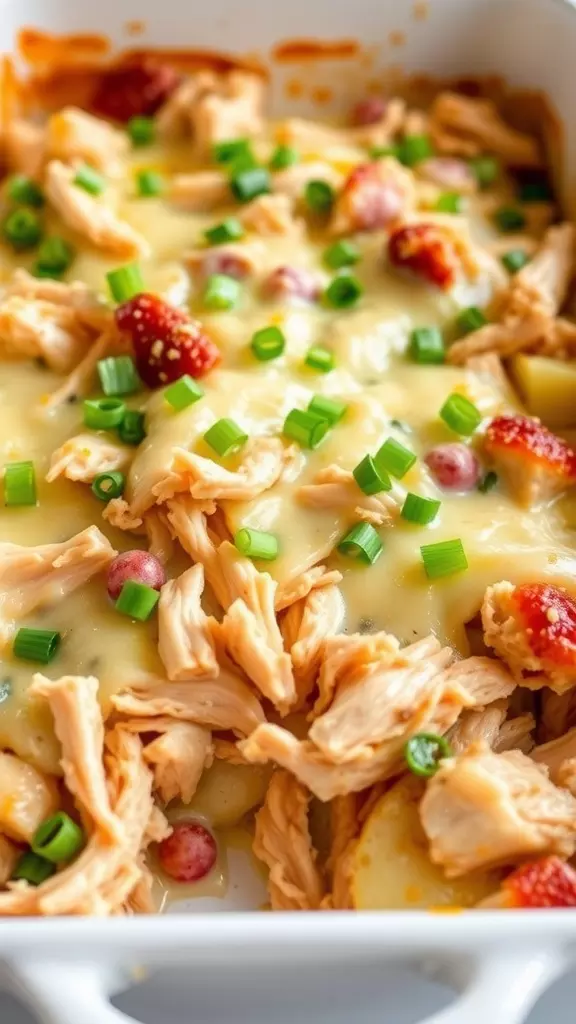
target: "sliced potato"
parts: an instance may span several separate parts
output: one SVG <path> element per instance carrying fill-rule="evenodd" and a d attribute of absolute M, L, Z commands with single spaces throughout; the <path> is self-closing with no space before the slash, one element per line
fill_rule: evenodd
<path fill-rule="evenodd" d="M 544 357 L 520 354 L 511 360 L 511 369 L 529 414 L 540 417 L 545 424 L 551 427 L 563 427 L 576 425 L 576 362 L 564 362 Z"/>
<path fill-rule="evenodd" d="M 418 804 L 423 791 L 423 783 L 414 777 L 408 776 L 400 781 L 380 799 L 363 828 L 355 853 L 352 888 L 355 909 L 427 909 L 444 906 L 469 907 L 498 889 L 500 874 L 496 871 L 476 872 L 464 878 L 447 880 L 440 868 L 432 864 L 428 857 L 427 844 L 418 815 Z"/>
<path fill-rule="evenodd" d="M 35 768 L 10 753 L 0 752 L 0 831 L 15 840 L 29 842 L 40 824 L 54 813 L 58 806 L 58 793 L 54 780 L 44 775 Z"/>
<path fill-rule="evenodd" d="M 246 765 L 234 765 L 225 761 L 215 760 L 211 767 L 204 773 L 189 809 L 193 810 L 205 818 L 215 827 L 229 827 L 235 825 L 251 810 L 262 803 L 265 795 L 271 770 L 268 766 Z"/>

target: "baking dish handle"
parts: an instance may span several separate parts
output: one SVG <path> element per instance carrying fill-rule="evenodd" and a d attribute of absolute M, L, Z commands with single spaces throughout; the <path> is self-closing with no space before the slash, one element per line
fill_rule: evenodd
<path fill-rule="evenodd" d="M 496 948 L 484 956 L 457 957 L 434 966 L 433 974 L 457 988 L 459 995 L 449 1007 L 423 1020 L 420 1024 L 494 1024 L 522 1024 L 539 996 L 567 967 L 567 958 L 560 949 L 528 950 L 512 953 L 507 949 Z M 113 972 L 95 964 L 71 963 L 67 965 L 47 961 L 7 964 L 9 978 L 14 992 L 27 1002 L 44 1024 L 134 1024 L 133 1019 L 110 1005 L 109 996 L 127 987 L 136 980 L 125 973 Z M 430 963 L 425 968 L 430 973 Z"/>

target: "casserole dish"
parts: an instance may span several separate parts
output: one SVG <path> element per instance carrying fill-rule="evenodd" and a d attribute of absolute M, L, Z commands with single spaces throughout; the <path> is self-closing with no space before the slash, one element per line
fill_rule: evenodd
<path fill-rule="evenodd" d="M 458 1005 L 438 1017 L 437 1021 L 476 1021 L 490 1013 L 495 1020 L 519 1021 L 540 990 L 566 964 L 574 929 L 570 915 L 512 913 L 503 919 L 493 914 L 436 915 L 415 913 L 408 915 L 387 914 L 280 917 L 223 914 L 206 920 L 193 915 L 142 921 L 17 921 L 2 925 L 0 943 L 10 977 L 23 984 L 52 1020 L 120 1021 L 121 1017 L 107 1006 L 105 995 L 115 983 L 108 965 L 130 950 L 129 959 L 152 964 L 164 962 L 190 964 L 217 977 L 228 962 L 254 971 L 255 981 L 264 961 L 268 970 L 297 970 L 302 961 L 322 963 L 338 961 L 352 970 L 355 959 L 447 955 L 456 968 L 455 981 L 466 990 Z M 331 88 L 336 106 L 345 101 L 340 82 L 349 90 L 368 63 L 372 77 L 399 64 L 405 72 L 447 76 L 502 75 L 514 85 L 541 89 L 550 97 L 564 123 L 564 204 L 570 213 L 570 172 L 576 161 L 576 138 L 570 120 L 570 82 L 566 71 L 576 28 L 570 4 L 521 0 L 492 0 L 482 3 L 438 2 L 408 5 L 402 10 L 366 10 L 361 36 L 367 43 L 357 51 L 350 45 L 332 48 L 333 59 L 305 62 L 299 73 L 307 84 L 305 95 Z M 328 18 L 332 38 L 350 36 L 350 13 L 344 8 L 263 12 L 256 25 L 247 24 L 244 12 L 223 6 L 195 15 L 194 40 L 214 49 L 237 52 L 256 51 L 270 62 L 279 106 L 294 65 L 278 64 L 270 57 L 274 41 L 296 33 L 305 22 L 307 37 L 324 37 Z M 125 43 L 125 27 L 130 19 L 144 18 L 146 43 L 161 45 L 187 42 L 186 16 L 175 7 L 163 7 L 161 21 L 155 10 L 124 8 L 119 12 L 111 6 L 98 12 L 98 21 L 118 46 Z M 54 12 L 24 11 L 5 13 L 6 49 L 23 20 L 50 32 L 94 30 L 88 14 L 64 8 Z M 368 42 L 382 37 L 386 44 L 370 50 Z"/>

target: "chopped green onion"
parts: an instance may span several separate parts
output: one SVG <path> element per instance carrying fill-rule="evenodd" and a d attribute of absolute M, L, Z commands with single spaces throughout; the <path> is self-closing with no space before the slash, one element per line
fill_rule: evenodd
<path fill-rule="evenodd" d="M 333 270 L 338 270 L 355 264 L 360 260 L 361 256 L 360 250 L 354 242 L 344 239 L 334 243 L 323 254 L 324 263 Z"/>
<path fill-rule="evenodd" d="M 389 476 L 382 468 L 378 468 L 372 456 L 366 455 L 354 469 L 353 474 L 355 480 L 359 488 L 367 495 L 372 495 L 380 492 L 384 490 L 389 491 L 392 485 Z"/>
<path fill-rule="evenodd" d="M 495 487 L 498 481 L 498 475 L 493 471 L 488 471 L 479 483 L 477 488 L 480 493 L 487 493 Z"/>
<path fill-rule="evenodd" d="M 134 146 L 142 146 L 150 144 L 154 141 L 155 133 L 155 125 L 154 121 L 151 117 L 143 116 L 134 116 L 127 122 L 126 129 Z"/>
<path fill-rule="evenodd" d="M 213 154 L 215 162 L 227 164 L 240 157 L 252 156 L 252 147 L 249 139 L 233 139 L 217 143 L 213 147 Z"/>
<path fill-rule="evenodd" d="M 488 156 L 484 156 L 470 160 L 470 167 L 480 187 L 485 188 L 491 186 L 498 178 L 501 171 L 500 163 L 496 158 Z"/>
<path fill-rule="evenodd" d="M 187 374 L 183 376 L 166 388 L 164 392 L 164 399 L 175 411 L 181 411 L 196 402 L 204 396 L 204 391 L 199 382 Z"/>
<path fill-rule="evenodd" d="M 294 147 L 284 144 L 279 144 L 272 155 L 269 165 L 271 170 L 281 170 L 293 165 L 299 161 L 299 153 Z"/>
<path fill-rule="evenodd" d="M 454 392 L 446 400 L 441 409 L 439 415 L 449 428 L 460 435 L 469 436 L 476 430 L 482 419 L 482 415 L 474 404 L 464 396 Z"/>
<path fill-rule="evenodd" d="M 412 331 L 410 340 L 409 353 L 412 359 L 419 364 L 426 365 L 440 364 L 444 363 L 445 357 L 444 341 L 441 331 L 435 327 L 423 328 L 417 328 Z"/>
<path fill-rule="evenodd" d="M 231 217 L 206 230 L 204 233 L 205 240 L 212 245 L 217 245 L 241 239 L 244 235 L 244 227 L 237 218 Z"/>
<path fill-rule="evenodd" d="M 410 135 L 405 137 L 400 144 L 399 153 L 399 160 L 405 165 L 411 167 L 433 155 L 433 147 L 430 138 L 426 135 Z"/>
<path fill-rule="evenodd" d="M 144 291 L 144 281 L 142 275 L 141 269 L 138 263 L 131 263 L 123 266 L 107 273 L 106 277 L 109 287 L 113 299 L 119 303 L 125 302 L 136 295 Z"/>
<path fill-rule="evenodd" d="M 454 214 L 458 214 L 462 212 L 464 208 L 464 200 L 461 194 L 449 191 L 442 194 L 438 199 L 435 205 L 435 209 L 439 212 Z"/>
<path fill-rule="evenodd" d="M 4 502 L 6 506 L 31 506 L 36 504 L 36 485 L 34 465 L 32 461 L 20 461 L 6 464 L 4 470 Z"/>
<path fill-rule="evenodd" d="M 27 628 L 22 626 L 16 634 L 13 643 L 13 655 L 19 659 L 47 664 L 53 659 L 60 644 L 61 636 L 58 631 Z"/>
<path fill-rule="evenodd" d="M 230 188 L 235 198 L 240 202 L 247 202 L 262 194 L 270 192 L 270 177 L 268 171 L 262 167 L 256 167 L 243 170 L 241 170 L 230 178 Z"/>
<path fill-rule="evenodd" d="M 512 275 L 522 269 L 531 259 L 523 249 L 513 249 L 502 255 L 501 259 L 504 266 Z"/>
<path fill-rule="evenodd" d="M 482 311 L 478 307 L 472 306 L 464 309 L 459 313 L 456 319 L 456 324 L 461 334 L 467 334 L 480 328 L 488 323 L 487 319 Z"/>
<path fill-rule="evenodd" d="M 521 183 L 518 190 L 518 197 L 521 203 L 529 203 L 549 202 L 553 200 L 553 192 L 549 182 L 545 177 L 528 180 Z"/>
<path fill-rule="evenodd" d="M 382 552 L 383 546 L 379 536 L 374 527 L 367 523 L 358 523 L 348 531 L 338 544 L 338 549 L 341 553 L 359 560 L 368 564 L 374 564 Z"/>
<path fill-rule="evenodd" d="M 441 505 L 439 500 L 422 497 L 412 493 L 407 493 L 401 512 L 403 520 L 420 525 L 426 525 L 430 523 L 435 519 Z"/>
<path fill-rule="evenodd" d="M 380 145 L 374 146 L 369 149 L 369 154 L 370 158 L 375 160 L 387 157 L 393 157 L 397 159 L 400 159 L 401 146 L 398 144 L 391 144 L 389 145 Z"/>
<path fill-rule="evenodd" d="M 59 811 L 41 824 L 36 831 L 31 842 L 31 846 L 33 853 L 55 864 L 63 863 L 70 860 L 83 848 L 85 841 L 85 836 L 81 827 L 66 813 Z"/>
<path fill-rule="evenodd" d="M 98 361 L 97 368 L 102 390 L 106 396 L 114 396 L 130 394 L 139 390 L 142 386 L 132 357 L 127 355 L 108 357 Z"/>
<path fill-rule="evenodd" d="M 20 858 L 17 863 L 10 878 L 15 881 L 24 881 L 33 886 L 38 886 L 52 876 L 56 871 L 56 865 L 30 851 L 26 851 Z"/>
<path fill-rule="evenodd" d="M 326 213 L 330 211 L 334 201 L 335 195 L 333 187 L 326 181 L 319 179 L 313 179 L 306 184 L 304 192 L 304 199 L 309 209 L 316 213 Z"/>
<path fill-rule="evenodd" d="M 341 420 L 347 409 L 347 404 L 323 395 L 314 395 L 308 405 L 308 412 L 327 421 L 332 426 Z"/>
<path fill-rule="evenodd" d="M 9 213 L 2 223 L 2 232 L 4 237 L 16 251 L 23 251 L 35 247 L 39 242 L 42 236 L 42 227 L 39 217 L 31 208 L 19 208 Z"/>
<path fill-rule="evenodd" d="M 136 176 L 136 184 L 139 197 L 155 197 L 161 195 L 164 189 L 164 178 L 158 173 L 149 169 L 145 169 L 138 172 Z"/>
<path fill-rule="evenodd" d="M 283 436 L 295 441 L 303 448 L 314 450 L 318 447 L 330 429 L 330 422 L 314 413 L 294 408 L 287 414 L 283 426 Z"/>
<path fill-rule="evenodd" d="M 457 539 L 425 545 L 420 548 L 426 574 L 429 579 L 436 579 L 463 571 L 468 568 L 468 563 L 462 542 L 459 538 Z"/>
<path fill-rule="evenodd" d="M 137 446 L 143 441 L 146 436 L 145 423 L 145 418 L 143 413 L 135 410 L 127 410 L 125 414 L 124 418 L 118 428 L 118 433 L 120 440 L 129 445 Z"/>
<path fill-rule="evenodd" d="M 394 438 L 390 437 L 383 444 L 375 454 L 374 459 L 379 471 L 384 470 L 397 479 L 402 479 L 417 460 L 417 456 L 411 451 L 399 443 Z"/>
<path fill-rule="evenodd" d="M 44 196 L 38 184 L 32 179 L 22 174 L 16 174 L 9 179 L 7 183 L 7 196 L 13 203 L 40 208 L 43 206 L 45 201 Z"/>
<path fill-rule="evenodd" d="M 494 218 L 499 229 L 504 232 L 520 231 L 525 227 L 526 219 L 523 211 L 516 207 L 501 207 L 494 213 Z"/>
<path fill-rule="evenodd" d="M 286 343 L 284 334 L 279 327 L 273 325 L 260 329 L 254 333 L 251 340 L 251 348 L 254 355 L 259 361 L 268 361 L 277 358 L 283 353 Z"/>
<path fill-rule="evenodd" d="M 423 777 L 430 777 L 434 775 L 440 766 L 440 761 L 453 755 L 452 750 L 447 740 L 442 736 L 431 733 L 420 733 L 411 737 L 404 746 L 404 754 L 407 766 L 415 775 Z"/>
<path fill-rule="evenodd" d="M 126 409 L 124 402 L 117 398 L 105 398 L 101 399 L 95 399 L 85 400 L 83 404 L 83 417 L 84 423 L 88 428 L 98 430 L 108 430 L 118 426 L 124 418 Z"/>
<path fill-rule="evenodd" d="M 79 167 L 73 180 L 73 184 L 83 189 L 92 195 L 97 196 L 101 194 L 105 188 L 105 180 L 94 168 L 85 163 Z"/>
<path fill-rule="evenodd" d="M 119 471 L 109 471 L 98 474 L 93 481 L 91 489 L 96 498 L 101 501 L 107 501 L 121 497 L 124 491 L 126 480 L 124 474 Z"/>
<path fill-rule="evenodd" d="M 151 587 L 133 580 L 127 580 L 123 585 L 121 592 L 115 603 L 116 610 L 134 619 L 144 621 L 149 618 L 160 597 L 159 592 Z"/>
<path fill-rule="evenodd" d="M 248 439 L 248 434 L 243 431 L 232 419 L 226 418 L 222 418 L 215 422 L 203 435 L 206 442 L 219 456 L 224 457 L 236 452 L 245 444 Z"/>
<path fill-rule="evenodd" d="M 241 284 L 234 278 L 225 274 L 216 273 L 209 276 L 206 283 L 203 298 L 203 302 L 207 309 L 215 311 L 222 311 L 232 309 L 238 302 L 241 292 Z"/>
<path fill-rule="evenodd" d="M 335 364 L 334 356 L 331 351 L 320 345 L 315 345 L 309 349 L 304 360 L 306 365 L 313 369 L 326 373 L 332 370 Z"/>
<path fill-rule="evenodd" d="M 324 299 L 327 304 L 333 308 L 341 309 L 350 307 L 356 303 L 363 293 L 363 288 L 360 282 L 354 275 L 347 273 L 341 273 L 332 280 L 324 292 Z"/>
<path fill-rule="evenodd" d="M 235 533 L 234 543 L 238 551 L 242 554 L 250 558 L 271 561 L 277 557 L 279 549 L 279 545 L 277 537 L 273 534 L 259 530 L 244 528 Z"/>
<path fill-rule="evenodd" d="M 63 274 L 70 266 L 73 261 L 75 254 L 74 248 L 65 240 L 56 236 L 44 239 L 41 243 L 38 250 L 36 262 L 36 268 L 43 274 L 48 275 L 52 274 L 57 275 Z"/>

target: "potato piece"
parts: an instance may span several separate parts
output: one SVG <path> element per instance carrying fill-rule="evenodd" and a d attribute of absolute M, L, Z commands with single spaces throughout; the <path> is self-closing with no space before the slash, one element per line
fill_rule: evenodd
<path fill-rule="evenodd" d="M 54 781 L 14 755 L 6 752 L 0 752 L 0 832 L 4 832 L 8 837 L 21 841 L 29 842 L 40 824 L 58 809 L 58 792 Z"/>
<path fill-rule="evenodd" d="M 576 425 L 576 362 L 564 362 L 544 357 L 519 354 L 511 360 L 511 369 L 527 409 L 529 413 L 542 419 L 545 424 L 552 428 Z"/>
<path fill-rule="evenodd" d="M 215 760 L 213 764 L 203 775 L 190 807 L 199 814 L 205 817 L 215 827 L 229 827 L 235 825 L 252 809 L 263 802 L 271 769 L 265 766 L 231 764 L 225 761 Z"/>
<path fill-rule="evenodd" d="M 401 780 L 380 799 L 365 824 L 356 848 L 353 868 L 352 891 L 355 908 L 360 910 L 411 909 L 428 909 L 436 907 L 469 907 L 498 889 L 500 872 L 475 872 L 463 878 L 446 880 L 440 868 L 432 864 L 428 856 L 428 845 L 418 817 L 418 804 L 423 792 L 423 783 L 412 775 Z"/>

